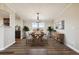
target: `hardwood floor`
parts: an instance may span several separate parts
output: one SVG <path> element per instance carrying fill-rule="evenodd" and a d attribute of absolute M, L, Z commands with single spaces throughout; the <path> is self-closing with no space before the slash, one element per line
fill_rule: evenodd
<path fill-rule="evenodd" d="M 50 39 L 46 42 L 48 42 L 48 45 L 47 43 L 43 46 L 33 46 L 29 45 L 32 43 L 27 44 L 29 43 L 26 44 L 26 40 L 24 39 L 20 40 L 22 39 L 17 39 L 15 44 L 5 50 L 0 52 L 0 55 L 77 55 L 79 54 L 75 52 L 69 48 L 62 44 L 52 39 Z"/>

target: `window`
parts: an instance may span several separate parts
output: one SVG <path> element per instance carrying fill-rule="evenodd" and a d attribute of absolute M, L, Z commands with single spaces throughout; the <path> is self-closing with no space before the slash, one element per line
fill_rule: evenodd
<path fill-rule="evenodd" d="M 43 28 L 45 27 L 45 23 L 41 22 L 40 24 L 39 22 L 39 27 L 38 27 L 38 23 L 34 22 L 32 24 L 32 28 Z"/>
<path fill-rule="evenodd" d="M 32 23 L 32 28 L 37 28 L 37 23 L 35 22 Z"/>
<path fill-rule="evenodd" d="M 44 28 L 45 27 L 45 23 L 39 23 L 39 28 Z"/>

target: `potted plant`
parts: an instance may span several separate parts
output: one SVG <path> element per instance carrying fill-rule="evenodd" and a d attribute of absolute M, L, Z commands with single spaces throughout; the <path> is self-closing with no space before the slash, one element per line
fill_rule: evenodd
<path fill-rule="evenodd" d="M 26 26 L 25 25 L 23 29 L 25 32 L 30 30 L 29 29 L 27 26 Z"/>
<path fill-rule="evenodd" d="M 29 27 L 25 26 L 24 27 L 23 29 L 24 33 L 24 37 L 25 39 L 27 35 L 29 30 Z"/>
<path fill-rule="evenodd" d="M 51 34 L 52 32 L 56 32 L 56 30 L 54 30 L 50 25 L 47 30 L 49 31 L 49 36 L 51 39 Z"/>

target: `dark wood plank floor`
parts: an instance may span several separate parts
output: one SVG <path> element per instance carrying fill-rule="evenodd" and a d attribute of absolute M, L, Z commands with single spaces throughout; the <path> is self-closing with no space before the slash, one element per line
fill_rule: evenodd
<path fill-rule="evenodd" d="M 48 42 L 48 45 L 47 43 L 43 46 L 31 46 L 29 42 L 29 44 L 27 43 L 26 45 L 26 39 L 22 39 L 21 41 L 21 39 L 17 39 L 15 44 L 5 50 L 0 52 L 0 55 L 78 55 L 78 53 L 77 53 L 64 45 L 52 39 L 50 39 L 46 42 Z"/>

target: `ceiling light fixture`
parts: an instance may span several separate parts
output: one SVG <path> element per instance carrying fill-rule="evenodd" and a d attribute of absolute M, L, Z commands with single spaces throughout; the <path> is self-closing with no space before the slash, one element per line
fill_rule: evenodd
<path fill-rule="evenodd" d="M 40 22 L 39 19 L 39 13 L 37 13 L 37 22 L 39 23 Z"/>
<path fill-rule="evenodd" d="M 37 23 L 36 21 L 37 25 L 37 26 L 39 30 L 39 24 L 40 22 L 39 17 L 39 13 L 37 13 Z"/>

